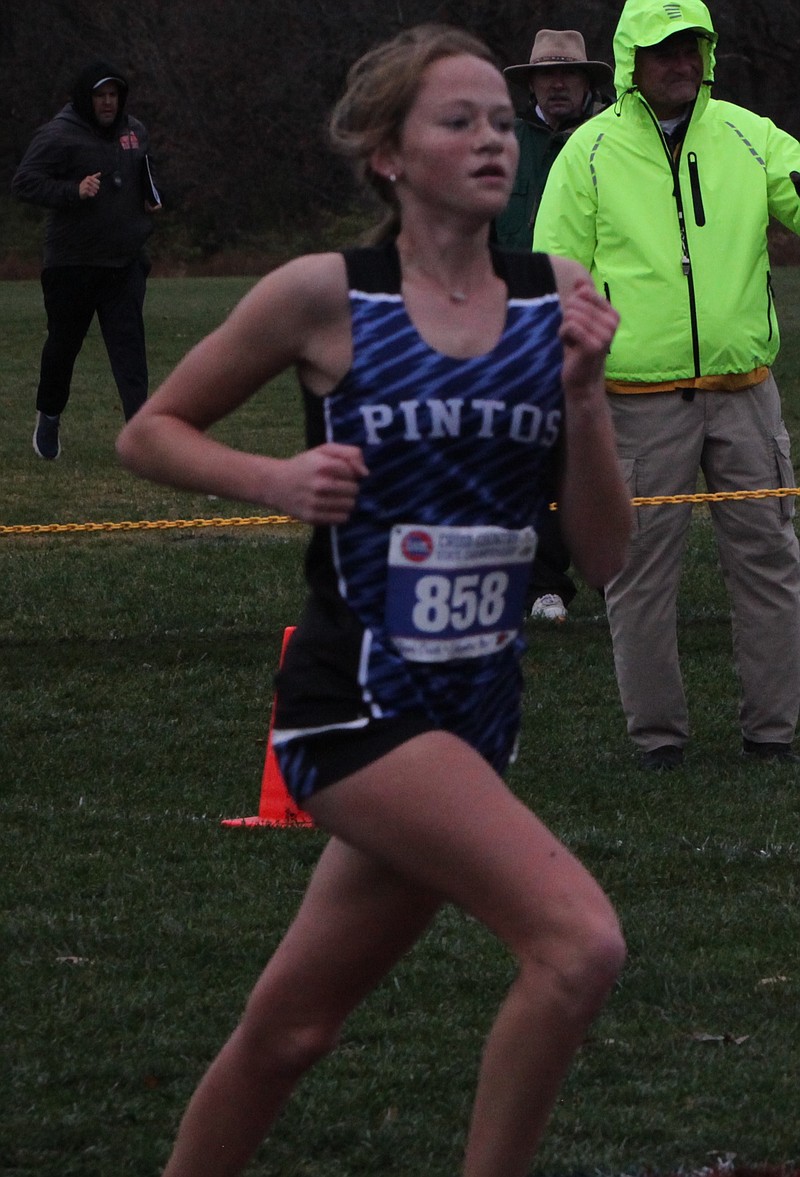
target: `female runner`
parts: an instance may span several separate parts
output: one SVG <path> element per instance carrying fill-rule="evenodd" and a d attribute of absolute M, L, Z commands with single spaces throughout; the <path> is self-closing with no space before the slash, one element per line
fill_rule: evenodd
<path fill-rule="evenodd" d="M 512 107 L 504 80 L 487 49 L 465 31 L 421 25 L 370 52 L 354 66 L 331 122 L 332 140 L 384 200 L 389 213 L 371 248 L 300 257 L 266 276 L 218 329 L 194 348 L 125 428 L 117 444 L 122 463 L 146 478 L 286 512 L 314 526 L 307 562 L 310 597 L 279 674 L 274 743 L 288 788 L 330 836 L 296 917 L 255 986 L 241 1020 L 200 1083 L 184 1115 L 164 1177 L 226 1177 L 241 1172 L 309 1067 L 335 1047 L 345 1019 L 424 932 L 443 903 L 455 903 L 491 930 L 514 955 L 519 969 L 486 1040 L 461 1170 L 466 1177 L 524 1177 L 569 1063 L 622 968 L 624 944 L 615 914 L 596 881 L 500 779 L 514 752 L 519 719 L 522 609 L 537 525 L 554 492 L 574 562 L 590 584 L 601 586 L 621 567 L 629 531 L 629 503 L 617 462 L 604 388 L 604 361 L 618 318 L 578 265 L 567 260 L 489 250 L 489 226 L 508 198 L 518 161 Z M 291 365 L 297 372 L 307 408 L 308 449 L 286 460 L 233 450 L 210 437 L 206 430 Z"/>

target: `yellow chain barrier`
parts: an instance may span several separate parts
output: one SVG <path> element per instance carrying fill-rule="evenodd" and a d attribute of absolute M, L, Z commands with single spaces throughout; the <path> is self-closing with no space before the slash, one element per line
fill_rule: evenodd
<path fill-rule="evenodd" d="M 36 535 L 62 533 L 179 529 L 217 527 L 233 527 L 299 524 L 300 520 L 284 515 L 272 515 L 263 517 L 219 517 L 182 520 L 133 521 L 34 525 L 0 525 L 0 535 Z M 782 487 L 781 488 L 692 494 L 631 498 L 631 504 L 636 507 L 642 506 L 687 503 L 696 504 L 710 502 L 795 496 L 800 495 L 800 487 Z M 550 503 L 550 510 L 557 510 L 557 503 Z"/>
<path fill-rule="evenodd" d="M 658 496 L 648 497 L 633 497 L 630 501 L 632 506 L 637 507 L 642 506 L 687 503 L 696 504 L 710 502 L 719 502 L 727 500 L 761 499 L 773 497 L 788 497 L 800 494 L 800 488 L 792 487 L 782 487 L 773 489 L 744 490 L 727 492 L 700 492 L 692 494 Z M 549 503 L 550 510 L 557 510 L 557 503 Z"/>
<path fill-rule="evenodd" d="M 0 525 L 0 535 L 22 534 L 33 535 L 85 532 L 185 529 L 191 528 L 256 526 L 300 523 L 290 516 L 271 515 L 273 516 L 247 518 L 235 517 L 198 518 L 186 520 L 130 521 L 115 522 L 75 523 L 37 525 Z"/>
<path fill-rule="evenodd" d="M 718 492 L 711 493 L 707 492 L 688 495 L 661 496 L 650 498 L 641 497 L 630 499 L 633 506 L 681 503 L 683 502 L 698 503 L 731 500 L 760 499 L 774 497 L 788 497 L 800 494 L 800 488 L 783 487 L 774 489 L 763 489 L 748 491 Z"/>

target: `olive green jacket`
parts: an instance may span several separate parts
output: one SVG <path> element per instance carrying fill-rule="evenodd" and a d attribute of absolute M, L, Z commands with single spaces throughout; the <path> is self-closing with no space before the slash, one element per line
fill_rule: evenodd
<path fill-rule="evenodd" d="M 515 132 L 520 148 L 519 163 L 512 192 L 506 210 L 495 219 L 494 235 L 498 243 L 506 248 L 531 249 L 533 227 L 544 187 L 551 168 L 563 146 L 576 128 L 604 108 L 602 103 L 595 102 L 587 114 L 571 126 L 559 131 L 554 130 L 537 115 L 535 105 L 532 101 L 527 110 L 515 120 Z"/>

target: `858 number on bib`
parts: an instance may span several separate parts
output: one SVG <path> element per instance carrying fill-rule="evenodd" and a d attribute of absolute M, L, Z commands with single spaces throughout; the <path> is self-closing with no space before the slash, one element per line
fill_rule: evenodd
<path fill-rule="evenodd" d="M 414 626 L 422 634 L 439 634 L 450 628 L 459 632 L 466 632 L 474 627 L 489 628 L 498 622 L 504 611 L 509 578 L 506 572 L 495 570 L 482 575 L 475 573 L 457 575 L 453 578 L 444 575 L 432 574 L 423 575 L 417 580 L 415 588 L 416 602 L 411 613 Z"/>

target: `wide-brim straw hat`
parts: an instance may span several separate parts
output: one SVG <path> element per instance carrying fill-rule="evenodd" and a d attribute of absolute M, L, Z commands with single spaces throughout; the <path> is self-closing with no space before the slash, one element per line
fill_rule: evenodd
<path fill-rule="evenodd" d="M 503 72 L 508 81 L 527 88 L 532 71 L 556 67 L 579 67 L 587 73 L 592 88 L 596 89 L 606 85 L 613 85 L 613 70 L 606 62 L 587 60 L 584 37 L 577 30 L 558 30 L 542 29 L 537 33 L 528 64 L 505 67 Z"/>

